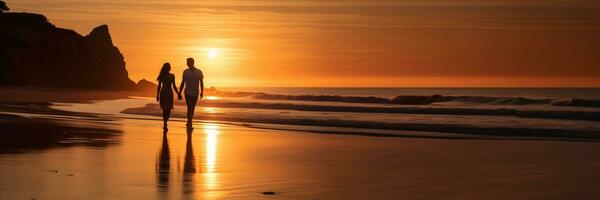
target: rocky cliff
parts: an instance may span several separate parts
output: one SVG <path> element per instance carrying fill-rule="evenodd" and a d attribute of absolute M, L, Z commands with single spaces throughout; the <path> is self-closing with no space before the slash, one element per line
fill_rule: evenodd
<path fill-rule="evenodd" d="M 95 28 L 86 36 L 80 35 L 74 31 L 57 27 L 48 22 L 47 18 L 42 15 L 26 13 L 0 13 L 0 85 L 56 87 L 98 89 L 136 89 L 136 84 L 128 78 L 123 55 L 113 44 L 107 24 Z"/>

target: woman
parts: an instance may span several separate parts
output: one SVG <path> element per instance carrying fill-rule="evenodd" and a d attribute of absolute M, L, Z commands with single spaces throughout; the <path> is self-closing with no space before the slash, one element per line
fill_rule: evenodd
<path fill-rule="evenodd" d="M 163 119 L 164 123 L 163 128 L 164 132 L 168 131 L 167 122 L 169 119 L 171 111 L 173 108 L 173 98 L 174 98 L 172 87 L 179 96 L 179 92 L 175 84 L 175 79 L 174 75 L 170 73 L 171 67 L 168 62 L 163 64 L 159 75 L 157 78 L 158 83 L 157 94 L 156 100 L 159 101 L 161 107 L 163 111 Z"/>

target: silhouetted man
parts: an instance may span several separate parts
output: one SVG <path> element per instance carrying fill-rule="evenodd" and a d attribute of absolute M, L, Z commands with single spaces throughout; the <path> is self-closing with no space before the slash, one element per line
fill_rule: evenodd
<path fill-rule="evenodd" d="M 186 123 L 187 128 L 192 128 L 192 121 L 195 109 L 196 104 L 198 100 L 198 96 L 203 99 L 203 91 L 204 87 L 203 80 L 204 77 L 202 71 L 199 69 L 195 68 L 194 63 L 194 58 L 187 58 L 187 63 L 188 69 L 184 70 L 182 80 L 180 87 L 180 91 L 185 91 L 185 98 L 187 106 L 187 125 Z M 181 95 L 179 95 L 178 98 L 181 99 Z"/>

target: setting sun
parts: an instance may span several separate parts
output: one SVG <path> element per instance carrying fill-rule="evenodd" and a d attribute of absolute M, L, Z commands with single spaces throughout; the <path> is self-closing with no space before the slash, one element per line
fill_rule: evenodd
<path fill-rule="evenodd" d="M 208 57 L 212 58 L 216 58 L 217 56 L 217 50 L 214 48 L 210 48 L 212 49 L 209 49 L 208 53 Z"/>

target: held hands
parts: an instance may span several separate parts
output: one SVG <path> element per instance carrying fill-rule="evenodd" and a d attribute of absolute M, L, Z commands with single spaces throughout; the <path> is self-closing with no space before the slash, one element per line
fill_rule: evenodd
<path fill-rule="evenodd" d="M 177 96 L 178 100 L 181 100 L 182 98 L 182 96 L 180 92 L 177 93 L 178 97 Z"/>
<path fill-rule="evenodd" d="M 203 97 L 203 93 L 200 94 L 200 99 L 204 98 Z"/>

